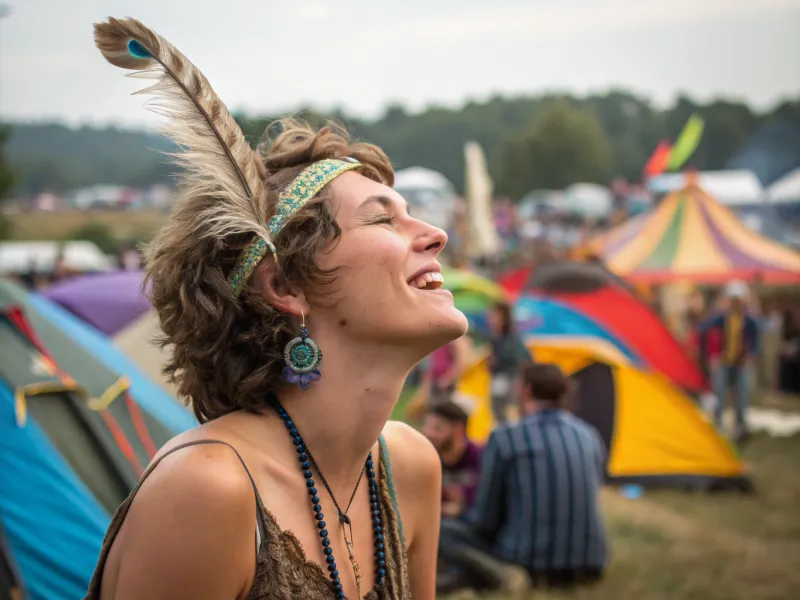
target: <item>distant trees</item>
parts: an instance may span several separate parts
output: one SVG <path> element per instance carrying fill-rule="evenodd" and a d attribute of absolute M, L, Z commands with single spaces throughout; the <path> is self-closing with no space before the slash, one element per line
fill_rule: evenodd
<path fill-rule="evenodd" d="M 10 131 L 9 127 L 0 124 L 0 205 L 7 198 L 14 186 L 16 177 L 8 162 L 6 146 Z M 10 225 L 7 219 L 0 212 L 0 239 L 6 239 L 10 232 Z"/>
<path fill-rule="evenodd" d="M 610 179 L 613 156 L 607 136 L 598 120 L 593 114 L 575 107 L 564 101 L 556 101 L 549 106 L 523 135 L 511 140 L 504 145 L 496 171 L 499 192 L 517 199 L 532 189 L 561 189 L 575 182 L 604 183 Z"/>
<path fill-rule="evenodd" d="M 720 169 L 767 123 L 777 119 L 800 127 L 800 97 L 777 106 L 773 111 L 758 113 L 744 103 L 718 100 L 704 105 L 683 96 L 667 111 L 655 107 L 646 99 L 620 90 L 581 98 L 560 95 L 505 98 L 496 96 L 484 102 L 469 102 L 456 109 L 433 107 L 414 114 L 397 105 L 390 106 L 382 118 L 370 121 L 351 118 L 336 110 L 327 116 L 345 124 L 356 137 L 381 145 L 398 169 L 418 165 L 440 171 L 460 189 L 464 182 L 463 145 L 473 139 L 483 146 L 497 190 L 518 198 L 528 185 L 548 187 L 583 180 L 606 182 L 617 174 L 636 181 L 653 149 L 662 138 L 674 140 L 690 115 L 698 112 L 707 123 L 702 140 L 689 165 L 699 170 Z M 168 141 L 149 133 L 106 128 L 72 128 L 52 124 L 36 125 L 18 124 L 6 147 L 10 164 L 18 176 L 14 194 L 31 194 L 43 191 L 61 192 L 77 187 L 101 182 L 140 186 L 169 180 L 171 169 L 161 151 L 174 149 Z M 249 141 L 255 145 L 273 118 L 268 116 L 253 118 L 236 116 Z M 793 151 L 800 166 L 800 134 L 787 127 L 783 146 Z M 321 125 L 326 119 L 311 110 L 295 113 L 311 120 L 314 125 Z"/>
<path fill-rule="evenodd" d="M 115 184 L 135 186 L 146 186 L 154 183 L 169 182 L 169 176 L 173 169 L 164 153 L 175 148 L 168 140 L 153 133 L 123 130 L 113 127 L 100 129 L 90 127 L 72 128 L 58 124 L 17 124 L 14 129 L 7 146 L 8 157 L 18 177 L 14 192 L 18 195 L 29 195 L 45 192 L 58 193 L 93 184 Z"/>
<path fill-rule="evenodd" d="M 10 133 L 10 129 L 8 126 L 0 125 L 0 202 L 6 199 L 14 186 L 16 179 L 15 173 L 11 168 L 8 161 L 6 146 Z"/>

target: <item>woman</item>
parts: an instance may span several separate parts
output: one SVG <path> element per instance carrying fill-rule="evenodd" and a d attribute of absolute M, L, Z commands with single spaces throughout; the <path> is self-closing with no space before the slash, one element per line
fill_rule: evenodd
<path fill-rule="evenodd" d="M 384 152 L 369 144 L 350 145 L 342 133 L 286 121 L 282 133 L 257 156 L 200 72 L 164 40 L 134 20 L 110 20 L 95 27 L 96 45 L 111 63 L 155 78 L 160 111 L 172 118 L 168 131 L 186 152 L 177 158 L 183 169 L 181 191 L 170 224 L 159 233 L 146 254 L 153 301 L 171 357 L 166 368 L 202 424 L 168 443 L 112 520 L 87 598 L 109 600 L 186 598 L 201 599 L 433 599 L 439 515 L 440 463 L 434 450 L 421 435 L 400 423 L 386 423 L 408 372 L 422 357 L 466 332 L 467 322 L 444 289 L 436 258 L 447 242 L 444 232 L 410 217 L 403 199 L 392 190 L 393 174 Z"/>
<path fill-rule="evenodd" d="M 494 418 L 497 423 L 507 422 L 509 410 L 515 405 L 515 396 L 523 367 L 532 363 L 532 358 L 524 343 L 515 330 L 510 306 L 504 303 L 498 303 L 493 306 L 488 315 L 488 324 L 490 333 L 491 349 L 491 354 L 489 358 L 489 365 L 491 376 L 491 386 L 490 390 L 492 411 Z"/>

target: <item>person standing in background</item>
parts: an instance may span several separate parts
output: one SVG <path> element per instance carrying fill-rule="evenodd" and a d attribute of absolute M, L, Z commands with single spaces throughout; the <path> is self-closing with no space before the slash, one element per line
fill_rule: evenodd
<path fill-rule="evenodd" d="M 515 330 L 513 323 L 511 307 L 504 303 L 498 303 L 493 306 L 488 315 L 488 324 L 490 333 L 491 349 L 491 354 L 488 361 L 491 379 L 490 391 L 492 412 L 496 423 L 506 423 L 509 419 L 509 411 L 515 405 L 514 396 L 519 387 L 521 369 L 533 363 L 531 355 L 521 338 Z"/>
<path fill-rule="evenodd" d="M 758 351 L 759 333 L 758 323 L 748 311 L 745 299 L 746 289 L 743 284 L 734 281 L 726 291 L 728 301 L 726 309 L 722 312 L 713 316 L 698 327 L 701 334 L 715 330 L 721 344 L 718 358 L 710 362 L 711 381 L 717 400 L 714 420 L 717 427 L 721 429 L 726 393 L 731 389 L 734 396 L 735 425 L 734 438 L 737 442 L 742 442 L 748 437 L 746 413 L 753 387 L 755 363 L 754 359 Z"/>

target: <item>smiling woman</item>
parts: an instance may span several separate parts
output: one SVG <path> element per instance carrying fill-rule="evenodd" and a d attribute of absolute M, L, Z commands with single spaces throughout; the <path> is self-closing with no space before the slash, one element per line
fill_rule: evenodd
<path fill-rule="evenodd" d="M 404 199 L 391 188 L 393 173 L 386 155 L 375 146 L 350 142 L 345 132 L 332 126 L 316 132 L 301 122 L 283 121 L 255 154 L 201 73 L 169 43 L 134 20 L 110 20 L 95 27 L 96 44 L 109 62 L 154 79 L 159 111 L 171 118 L 168 132 L 186 152 L 176 157 L 183 170 L 180 197 L 169 225 L 155 239 L 146 255 L 153 300 L 171 357 L 167 370 L 203 425 L 167 443 L 112 521 L 87 598 L 302 599 L 433 599 L 439 516 L 439 457 L 423 437 L 406 426 L 387 421 L 409 371 L 423 356 L 465 333 L 467 322 L 444 289 L 437 257 L 448 241 L 444 232 L 409 216 Z"/>

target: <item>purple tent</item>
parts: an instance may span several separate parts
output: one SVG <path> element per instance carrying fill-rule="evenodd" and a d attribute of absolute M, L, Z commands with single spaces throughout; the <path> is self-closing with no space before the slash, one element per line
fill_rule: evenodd
<path fill-rule="evenodd" d="M 142 288 L 144 275 L 142 271 L 130 270 L 80 276 L 60 282 L 43 291 L 42 295 L 61 306 L 82 320 L 109 336 L 114 335 L 148 311 L 152 307 Z"/>

